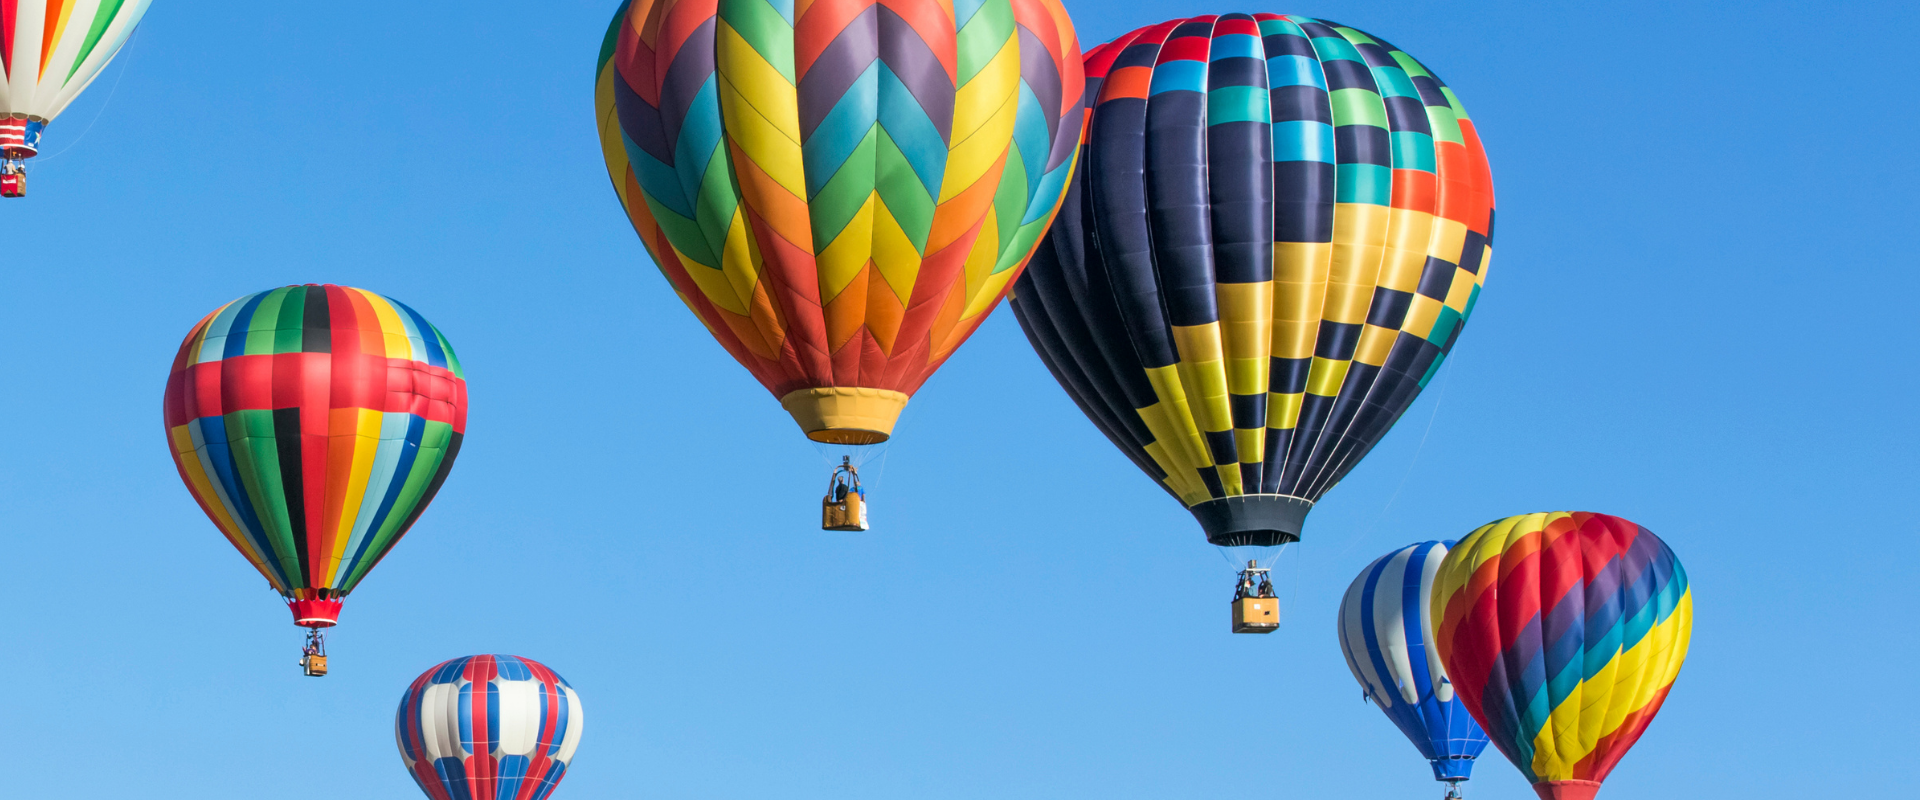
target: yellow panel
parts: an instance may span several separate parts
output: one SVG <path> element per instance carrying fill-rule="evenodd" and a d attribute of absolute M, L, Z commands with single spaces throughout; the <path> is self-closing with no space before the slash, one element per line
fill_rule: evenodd
<path fill-rule="evenodd" d="M 1432 238 L 1434 215 L 1423 211 L 1395 208 L 1390 211 L 1388 232 L 1385 244 L 1390 250 L 1395 249 L 1416 253 L 1425 254 Z"/>
<path fill-rule="evenodd" d="M 1273 334 L 1273 286 L 1271 281 L 1239 284 L 1218 284 L 1216 288 L 1223 342 L 1228 359 L 1229 387 L 1234 394 L 1248 395 L 1264 392 L 1267 388 Z"/>
<path fill-rule="evenodd" d="M 1412 299 L 1409 310 L 1402 324 L 1402 330 L 1425 339 L 1430 333 L 1442 307 L 1440 302 L 1425 296 L 1416 294 Z"/>
<path fill-rule="evenodd" d="M 963 274 L 964 285 L 963 296 L 972 297 L 975 289 L 983 283 L 998 261 L 999 238 L 997 209 L 989 207 L 964 263 Z"/>
<path fill-rule="evenodd" d="M 715 40 L 715 68 L 722 80 L 730 84 L 740 100 L 753 107 L 782 136 L 797 145 L 802 140 L 798 122 L 797 90 L 786 76 L 740 36 L 731 25 L 722 20 L 718 24 Z"/>
<path fill-rule="evenodd" d="M 904 307 L 909 301 L 923 258 L 882 201 L 875 207 L 872 247 L 872 261 L 892 292 Z"/>
<path fill-rule="evenodd" d="M 815 257 L 820 295 L 823 303 L 831 302 L 864 268 L 871 252 L 874 240 L 874 214 L 878 194 L 870 193 L 867 199 L 834 240 Z"/>
<path fill-rule="evenodd" d="M 1270 356 L 1280 358 L 1306 358 L 1313 352 L 1326 295 L 1326 283 L 1331 263 L 1332 245 L 1323 243 L 1274 243 L 1275 274 L 1272 303 L 1274 321 Z"/>
<path fill-rule="evenodd" d="M 1297 423 L 1304 396 L 1302 393 L 1269 393 L 1268 400 L 1267 428 L 1282 430 L 1294 428 Z"/>
<path fill-rule="evenodd" d="M 795 197 L 806 198 L 803 160 L 798 135 L 797 109 L 792 87 L 728 26 L 722 25 L 716 44 L 716 62 L 722 62 L 720 55 L 737 50 L 747 51 L 745 56 L 735 56 L 734 60 L 746 63 L 721 68 L 718 81 L 721 109 L 729 140 L 772 179 Z M 743 83 L 761 94 L 768 94 L 767 74 L 787 99 L 766 108 L 757 106 L 741 93 Z"/>
<path fill-rule="evenodd" d="M 1365 322 L 1370 307 L 1374 286 L 1370 281 L 1366 283 L 1329 282 L 1326 293 L 1327 299 L 1322 315 L 1325 320 L 1338 323 L 1357 324 Z"/>
<path fill-rule="evenodd" d="M 1181 360 L 1191 362 L 1218 361 L 1223 357 L 1221 335 L 1221 325 L 1217 321 L 1200 325 L 1186 326 L 1170 326 L 1177 352 Z"/>
<path fill-rule="evenodd" d="M 1226 496 L 1236 496 L 1245 494 L 1239 466 L 1237 464 L 1219 465 L 1214 468 L 1223 486 L 1223 491 Z"/>
<path fill-rule="evenodd" d="M 1473 289 L 1477 286 L 1474 275 L 1456 267 L 1445 303 L 1456 311 L 1464 313 L 1466 305 L 1472 294 Z"/>
<path fill-rule="evenodd" d="M 1428 253 L 1445 261 L 1457 263 L 1461 257 L 1468 228 L 1464 223 L 1443 218 L 1436 218 L 1433 225 L 1432 240 L 1427 249 Z"/>
<path fill-rule="evenodd" d="M 985 281 L 976 292 L 962 314 L 962 319 L 969 319 L 989 311 L 1001 298 L 1001 292 L 1007 284 L 1019 274 L 1019 270 L 1008 269 L 988 275 Z"/>
<path fill-rule="evenodd" d="M 1337 395 L 1352 362 L 1345 360 L 1337 360 L 1315 357 L 1311 366 L 1306 389 L 1308 393 L 1324 397 L 1332 397 Z"/>
<path fill-rule="evenodd" d="M 1008 150 L 1011 143 L 1018 102 L 1019 54 L 1017 39 L 1010 37 L 1006 44 L 967 84 L 956 92 L 951 144 L 939 201 L 943 203 L 964 191 L 983 178 L 997 180 L 998 176 L 985 175 Z"/>
<path fill-rule="evenodd" d="M 971 137 L 1007 105 L 1017 99 L 1020 59 L 1018 38 L 1010 35 L 997 52 L 964 86 L 959 86 L 955 94 L 950 142 L 957 143 L 951 149 L 958 151 L 958 143 Z M 989 163 L 1004 150 L 1004 145 L 986 159 Z"/>
<path fill-rule="evenodd" d="M 1156 440 L 1164 442 L 1171 452 L 1194 468 L 1212 466 L 1211 455 L 1202 438 L 1177 366 L 1166 366 L 1144 370 L 1160 401 L 1152 408 L 1158 408 L 1163 416 L 1162 426 L 1167 430 L 1164 436 L 1155 430 Z M 1155 420 L 1147 419 L 1150 429 Z"/>
<path fill-rule="evenodd" d="M 1262 428 L 1249 429 L 1235 428 L 1234 437 L 1241 463 L 1257 463 L 1263 460 L 1264 456 L 1266 429 Z"/>
<path fill-rule="evenodd" d="M 1380 366 L 1384 364 L 1398 335 L 1398 331 L 1368 324 L 1364 326 L 1353 360 L 1367 365 Z"/>

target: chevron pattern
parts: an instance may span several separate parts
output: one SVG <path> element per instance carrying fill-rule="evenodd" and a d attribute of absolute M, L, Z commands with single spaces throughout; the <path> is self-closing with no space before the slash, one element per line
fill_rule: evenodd
<path fill-rule="evenodd" d="M 1081 53 L 1067 14 L 1057 0 L 633 0 L 617 13 L 600 53 L 597 107 L 607 165 L 619 197 L 650 255 L 681 297 L 725 348 L 777 396 L 808 387 L 867 387 L 911 394 L 981 323 L 1020 272 L 1053 218 L 1075 165 L 1083 120 Z"/>

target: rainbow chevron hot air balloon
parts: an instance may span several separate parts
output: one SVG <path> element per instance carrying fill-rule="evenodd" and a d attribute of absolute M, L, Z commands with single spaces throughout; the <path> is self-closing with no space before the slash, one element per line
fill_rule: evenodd
<path fill-rule="evenodd" d="M 1496 745 L 1526 776 L 1543 800 L 1590 800 L 1626 751 L 1634 745 L 1666 699 L 1687 652 L 1692 618 L 1691 592 L 1685 572 L 1669 547 L 1646 528 L 1621 518 L 1586 512 L 1553 512 L 1508 517 L 1474 530 L 1449 552 L 1433 583 L 1432 611 L 1437 627 L 1435 643 L 1459 697 Z"/>
<path fill-rule="evenodd" d="M 1081 132 L 1083 79 L 1079 46 L 1059 0 L 634 0 L 617 14 L 601 50 L 596 102 L 605 157 L 616 191 L 649 254 L 681 297 L 725 348 L 773 393 L 815 441 L 858 445 L 885 441 L 907 399 L 986 317 L 1023 267 L 1053 216 L 1072 172 Z"/>

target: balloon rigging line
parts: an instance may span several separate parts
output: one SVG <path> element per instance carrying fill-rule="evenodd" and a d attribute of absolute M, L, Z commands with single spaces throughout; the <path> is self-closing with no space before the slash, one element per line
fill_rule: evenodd
<path fill-rule="evenodd" d="M 60 151 L 34 159 L 43 164 L 62 155 L 76 146 L 91 130 L 104 114 L 117 92 L 118 87 L 131 67 L 133 45 L 141 32 L 137 26 L 120 52 L 127 54 L 127 58 L 118 71 L 115 81 L 108 94 L 87 127 L 77 136 L 71 140 Z"/>
<path fill-rule="evenodd" d="M 1451 376 L 1454 371 L 1454 358 L 1450 358 L 1440 367 L 1446 372 L 1439 390 L 1435 395 L 1432 413 L 1414 454 L 1409 460 L 1408 466 L 1395 490 L 1369 525 L 1357 535 L 1350 538 L 1345 548 L 1335 554 L 1335 558 L 1344 557 L 1376 530 L 1410 479 L 1430 434 L 1451 382 Z"/>

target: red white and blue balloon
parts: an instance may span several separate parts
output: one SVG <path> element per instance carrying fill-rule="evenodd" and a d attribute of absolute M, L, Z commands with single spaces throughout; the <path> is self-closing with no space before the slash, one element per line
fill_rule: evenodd
<path fill-rule="evenodd" d="M 446 661 L 417 677 L 401 700 L 396 719 L 396 736 L 402 759 L 423 792 L 433 800 L 545 800 L 561 780 L 579 743 L 584 718 L 578 695 L 566 681 L 544 665 L 527 658 L 502 655 L 476 655 Z"/>

